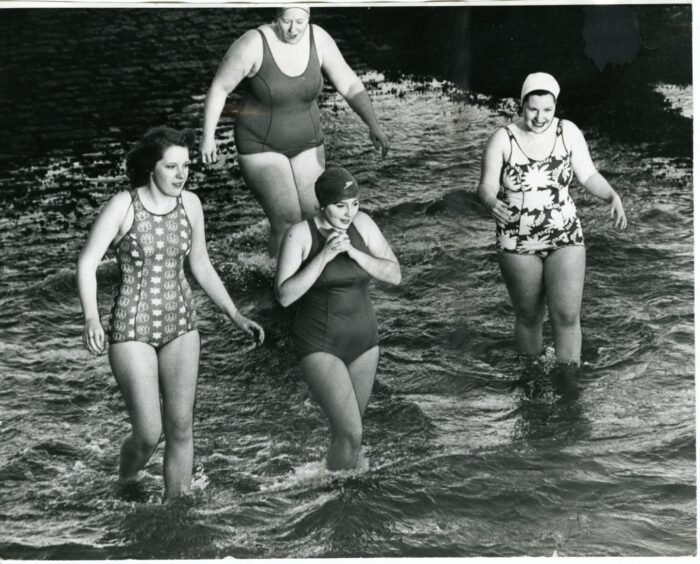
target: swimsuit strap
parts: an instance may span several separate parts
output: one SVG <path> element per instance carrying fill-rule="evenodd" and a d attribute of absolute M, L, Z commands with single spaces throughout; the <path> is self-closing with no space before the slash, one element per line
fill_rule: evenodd
<path fill-rule="evenodd" d="M 274 60 L 268 43 L 265 35 L 260 28 L 255 30 L 261 35 L 263 43 L 263 59 L 261 65 L 261 69 L 266 59 L 272 58 L 274 62 Z M 259 74 L 260 69 L 258 69 Z"/>
<path fill-rule="evenodd" d="M 563 121 L 565 120 L 559 119 L 558 125 L 557 128 L 557 137 L 561 139 L 562 147 L 563 147 L 566 154 L 569 155 L 570 153 L 569 149 L 566 144 L 563 134 Z"/>
<path fill-rule="evenodd" d="M 256 31 L 261 35 L 263 42 L 263 59 L 256 75 L 257 76 L 265 63 L 266 60 L 270 60 L 273 65 L 284 77 L 292 79 L 301 78 L 303 77 L 311 70 L 313 62 L 320 67 L 313 31 L 313 24 L 309 23 L 310 41 L 310 49 L 306 67 L 301 75 L 290 76 L 284 72 L 275 59 L 265 35 L 261 29 L 257 28 Z M 311 61 L 314 56 L 315 61 Z"/>

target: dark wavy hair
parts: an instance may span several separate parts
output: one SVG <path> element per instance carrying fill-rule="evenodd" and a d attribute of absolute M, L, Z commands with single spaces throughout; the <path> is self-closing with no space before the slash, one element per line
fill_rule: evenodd
<path fill-rule="evenodd" d="M 540 89 L 538 90 L 534 90 L 528 93 L 523 99 L 521 103 L 521 112 L 524 107 L 526 103 L 531 96 L 541 96 L 550 95 L 553 97 L 555 105 L 557 102 L 557 98 L 551 91 L 545 90 Z"/>
<path fill-rule="evenodd" d="M 144 135 L 132 148 L 126 156 L 126 172 L 133 189 L 147 183 L 150 175 L 156 164 L 160 160 L 167 149 L 173 146 L 185 147 L 189 150 L 193 150 L 196 137 L 194 131 L 189 128 L 178 130 L 165 126 L 160 126 L 149 129 Z"/>

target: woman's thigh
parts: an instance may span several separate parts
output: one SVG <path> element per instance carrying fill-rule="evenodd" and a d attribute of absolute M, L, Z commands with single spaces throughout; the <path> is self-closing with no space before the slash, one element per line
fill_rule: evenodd
<path fill-rule="evenodd" d="M 547 290 L 547 300 L 550 314 L 555 317 L 562 316 L 566 318 L 578 317 L 580 313 L 585 277 L 586 254 L 584 246 L 566 246 L 555 251 L 546 258 L 544 270 L 545 283 Z"/>
<path fill-rule="evenodd" d="M 191 425 L 192 415 L 195 401 L 200 353 L 200 339 L 198 331 L 193 330 L 178 337 L 161 348 L 158 352 L 159 372 L 163 401 L 165 424 L 182 424 L 186 426 Z"/>
<path fill-rule="evenodd" d="M 306 219 L 317 214 L 320 208 L 318 201 L 315 195 L 315 183 L 317 179 L 325 169 L 325 150 L 323 145 L 309 149 L 291 158 L 290 160 L 296 185 L 298 198 L 303 219 Z"/>
<path fill-rule="evenodd" d="M 533 316 L 543 314 L 544 310 L 544 295 L 545 291 L 544 276 L 544 264 L 542 259 L 535 255 L 523 255 L 512 253 L 500 252 L 498 256 L 501 272 L 514 307 L 518 315 Z"/>
<path fill-rule="evenodd" d="M 375 378 L 379 359 L 379 347 L 375 346 L 364 353 L 348 365 L 348 369 L 357 400 L 360 415 L 363 416 L 369 401 Z"/>
<path fill-rule="evenodd" d="M 109 348 L 109 359 L 112 371 L 123 396 L 132 425 L 138 434 L 150 429 L 160 433 L 161 421 L 157 352 L 153 347 L 145 343 L 133 341 L 111 344 Z"/>
<path fill-rule="evenodd" d="M 314 397 L 318 402 L 329 419 L 333 428 L 338 429 L 347 429 L 354 425 L 361 424 L 361 416 L 354 387 L 348 369 L 341 359 L 325 352 L 318 352 L 305 356 L 300 363 L 302 374 Z"/>
<path fill-rule="evenodd" d="M 279 153 L 271 152 L 264 152 L 238 156 L 241 173 L 246 184 L 261 205 L 268 219 L 275 225 L 282 223 L 292 224 L 301 221 L 301 211 L 295 178 L 290 161 L 287 157 Z"/>

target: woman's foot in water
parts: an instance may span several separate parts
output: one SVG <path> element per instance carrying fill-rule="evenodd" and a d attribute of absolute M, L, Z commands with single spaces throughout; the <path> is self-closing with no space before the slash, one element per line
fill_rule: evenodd
<path fill-rule="evenodd" d="M 510 392 L 520 387 L 528 398 L 533 398 L 538 397 L 542 394 L 541 385 L 541 376 L 544 371 L 543 365 L 541 361 L 541 355 L 532 355 L 523 353 L 518 356 L 519 378 L 511 382 Z"/>
<path fill-rule="evenodd" d="M 141 481 L 137 478 L 131 478 L 129 479 L 119 479 L 116 488 L 116 495 L 121 501 L 144 503 L 148 501 L 150 497 L 150 494 Z"/>
<path fill-rule="evenodd" d="M 580 365 L 576 362 L 558 362 L 552 370 L 551 375 L 552 383 L 557 394 L 561 395 L 565 398 L 570 399 L 577 397 L 578 393 L 578 378 L 580 370 Z"/>

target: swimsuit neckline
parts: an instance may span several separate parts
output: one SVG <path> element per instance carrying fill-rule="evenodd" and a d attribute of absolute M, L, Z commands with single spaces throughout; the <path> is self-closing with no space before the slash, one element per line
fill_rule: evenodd
<path fill-rule="evenodd" d="M 276 60 L 266 36 L 262 29 L 257 29 L 261 34 L 266 45 L 272 61 L 277 70 L 285 77 L 291 79 L 301 78 L 306 74 L 310 67 L 311 62 L 312 50 L 314 47 L 311 24 L 309 21 L 308 31 L 310 36 L 309 43 L 309 54 L 306 66 L 303 71 L 303 72 L 298 75 L 290 75 L 283 71 Z"/>
<path fill-rule="evenodd" d="M 138 189 L 135 189 L 134 192 L 142 208 L 148 213 L 153 216 L 164 217 L 173 213 L 178 208 L 181 196 L 176 197 L 176 203 L 173 209 L 165 213 L 160 214 L 150 211 L 145 205 L 140 197 L 139 192 L 138 194 Z"/>
<path fill-rule="evenodd" d="M 325 238 L 318 225 L 317 225 L 315 217 L 311 217 L 308 221 L 312 223 L 315 229 L 320 236 Z M 354 226 L 354 217 L 353 220 L 345 231 L 347 234 L 352 226 L 353 228 Z M 329 230 L 328 231 L 329 234 L 333 229 Z"/>
<path fill-rule="evenodd" d="M 521 152 L 530 162 L 542 162 L 552 158 L 557 145 L 558 138 L 562 133 L 559 129 L 561 120 L 557 117 L 557 130 L 555 136 L 553 145 L 551 150 L 548 155 L 543 158 L 539 159 L 533 158 L 528 155 L 520 144 L 518 140 L 513 131 L 511 131 L 512 136 Z M 507 125 L 506 127 L 508 130 L 509 128 Z"/>

